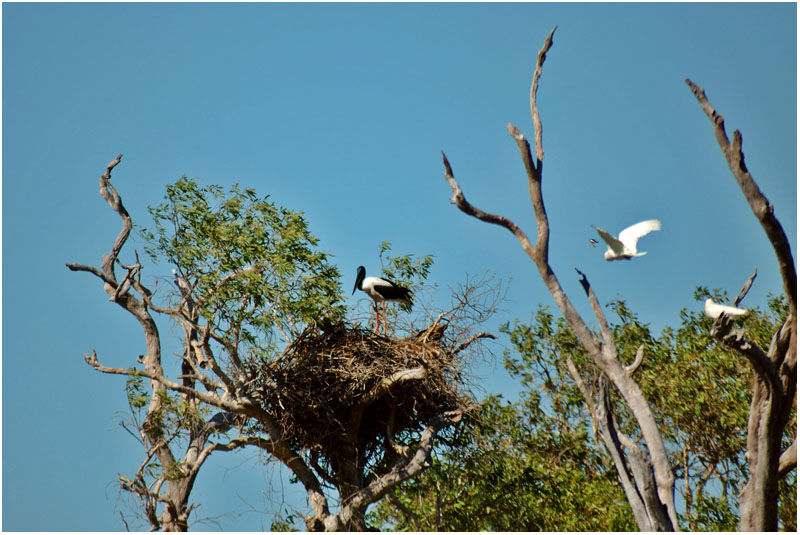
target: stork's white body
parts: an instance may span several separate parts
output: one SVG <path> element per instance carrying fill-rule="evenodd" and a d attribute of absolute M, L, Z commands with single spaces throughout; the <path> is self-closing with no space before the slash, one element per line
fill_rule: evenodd
<path fill-rule="evenodd" d="M 640 222 L 630 226 L 621 231 L 617 238 L 606 231 L 597 227 L 594 227 L 607 246 L 607 249 L 604 254 L 604 258 L 608 261 L 627 259 L 644 255 L 647 253 L 637 251 L 637 241 L 643 236 L 653 231 L 661 230 L 661 224 L 659 220 L 652 219 Z"/>
<path fill-rule="evenodd" d="M 401 288 L 391 281 L 378 277 L 370 276 L 364 278 L 362 283 L 359 288 L 363 291 L 370 297 L 377 302 L 388 301 L 397 301 L 411 304 L 411 300 L 405 297 L 402 293 L 398 294 L 397 289 Z"/>

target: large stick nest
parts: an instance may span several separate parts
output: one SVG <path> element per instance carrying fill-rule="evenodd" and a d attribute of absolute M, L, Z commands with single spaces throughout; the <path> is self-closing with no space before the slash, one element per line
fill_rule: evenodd
<path fill-rule="evenodd" d="M 262 382 L 257 388 L 262 407 L 272 415 L 292 447 L 317 452 L 330 461 L 354 446 L 359 456 L 369 457 L 385 439 L 391 441 L 409 431 L 419 430 L 437 415 L 459 408 L 459 393 L 460 363 L 457 352 L 444 346 L 442 334 L 446 325 L 436 323 L 426 330 L 408 338 L 394 339 L 373 334 L 360 328 L 339 324 L 325 326 L 322 330 L 306 333 L 293 343 L 279 359 L 263 366 L 258 375 Z"/>

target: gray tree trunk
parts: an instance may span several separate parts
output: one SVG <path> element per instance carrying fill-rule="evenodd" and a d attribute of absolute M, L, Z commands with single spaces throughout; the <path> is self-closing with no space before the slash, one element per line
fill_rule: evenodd
<path fill-rule="evenodd" d="M 784 286 L 789 312 L 785 322 L 773 336 L 767 352 L 748 339 L 742 330 L 734 329 L 731 319 L 722 315 L 713 324 L 711 335 L 743 355 L 750 363 L 754 371 L 754 379 L 748 425 L 746 458 L 749 470 L 749 479 L 740 493 L 740 528 L 745 531 L 778 531 L 778 485 L 780 480 L 796 467 L 796 438 L 785 452 L 781 453 L 781 440 L 796 398 L 797 366 L 797 276 L 790 244 L 780 223 L 774 215 L 773 208 L 761 191 L 745 165 L 741 133 L 735 129 L 732 143 L 727 137 L 723 117 L 714 110 L 701 87 L 686 79 L 688 85 L 713 125 L 715 136 L 733 176 L 773 247 Z M 735 304 L 744 297 L 756 273 L 744 286 Z"/>

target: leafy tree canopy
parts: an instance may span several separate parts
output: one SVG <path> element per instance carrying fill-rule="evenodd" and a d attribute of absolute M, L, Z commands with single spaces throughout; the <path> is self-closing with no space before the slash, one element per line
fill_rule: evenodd
<path fill-rule="evenodd" d="M 621 531 L 637 529 L 604 447 L 596 440 L 583 398 L 566 368 L 566 357 L 570 355 L 587 384 L 596 384 L 601 376 L 562 318 L 555 318 L 548 307 L 540 306 L 530 324 L 516 321 L 503 327 L 514 349 L 505 353 L 505 367 L 525 387 L 519 402 L 512 405 L 492 396 L 484 400 L 481 412 L 466 421 L 450 450 L 438 450 L 432 468 L 416 481 L 406 483 L 396 493 L 395 502 L 383 502 L 375 513 L 375 521 L 399 530 L 430 529 L 448 530 Z M 683 528 L 694 530 L 735 531 L 738 523 L 738 489 L 747 481 L 747 464 L 744 458 L 752 374 L 749 365 L 740 355 L 713 340 L 709 334 L 711 320 L 699 311 L 681 310 L 679 328 L 666 328 L 658 338 L 621 299 L 607 305 L 619 317 L 612 329 L 621 354 L 633 357 L 640 343 L 645 345 L 645 358 L 635 373 L 659 421 L 685 504 L 680 518 Z M 787 309 L 783 298 L 770 298 L 766 312 L 756 308 L 743 322 L 748 333 L 761 345 L 766 347 L 773 332 L 786 319 Z M 791 473 L 781 486 L 781 528 L 795 530 L 796 476 Z M 622 431 L 641 441 L 626 405 L 612 392 L 615 413 Z M 724 303 L 726 294 L 700 287 L 694 295 L 699 302 L 710 296 Z M 788 447 L 795 433 L 794 425 L 786 429 L 783 446 Z"/>
<path fill-rule="evenodd" d="M 154 227 L 140 229 L 147 243 L 145 249 L 155 262 L 164 261 L 176 267 L 179 275 L 191 283 L 194 304 L 201 316 L 222 333 L 234 334 L 254 351 L 266 354 L 274 349 L 276 331 L 283 334 L 283 341 L 288 341 L 309 323 L 342 319 L 344 312 L 339 272 L 325 253 L 317 249 L 318 241 L 310 232 L 302 213 L 278 206 L 249 188 L 242 190 L 236 184 L 227 192 L 217 185 L 201 186 L 194 180 L 184 177 L 167 187 L 164 202 L 149 208 Z"/>

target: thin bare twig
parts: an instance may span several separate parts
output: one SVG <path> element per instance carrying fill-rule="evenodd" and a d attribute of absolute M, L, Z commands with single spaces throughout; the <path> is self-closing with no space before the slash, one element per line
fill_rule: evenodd
<path fill-rule="evenodd" d="M 753 273 L 747 280 L 744 284 L 738 295 L 735 299 L 733 303 L 733 307 L 738 307 L 741 302 L 744 298 L 750 289 L 757 275 L 757 268 L 755 268 Z"/>
<path fill-rule="evenodd" d="M 397 498 L 392 489 L 387 494 L 388 501 L 399 509 L 402 513 L 407 518 L 414 528 L 415 531 L 420 532 L 422 531 L 422 526 L 419 520 L 416 515 Z"/>
<path fill-rule="evenodd" d="M 453 353 L 459 353 L 468 347 L 474 342 L 479 339 L 488 338 L 493 339 L 497 339 L 493 334 L 485 332 L 479 332 L 472 336 L 453 350 Z"/>
<path fill-rule="evenodd" d="M 536 151 L 538 162 L 537 169 L 541 174 L 541 167 L 544 155 L 542 140 L 542 125 L 536 102 L 539 78 L 541 77 L 542 69 L 547 53 L 552 46 L 554 34 L 558 26 L 555 26 L 547 37 L 543 46 L 539 52 L 537 58 L 537 62 L 532 81 L 530 92 L 530 105 L 532 118 L 534 125 L 534 137 L 536 145 Z"/>
<path fill-rule="evenodd" d="M 169 380 L 163 374 L 153 373 L 147 370 L 117 368 L 104 366 L 100 364 L 95 350 L 93 350 L 91 355 L 84 355 L 86 362 L 95 369 L 103 373 L 118 375 L 135 376 L 141 376 L 157 382 L 162 385 L 167 389 L 183 393 L 192 394 L 202 401 L 209 404 L 229 411 L 242 412 L 245 408 L 238 403 L 231 402 L 224 399 L 212 392 L 202 392 L 197 390 Z"/>

